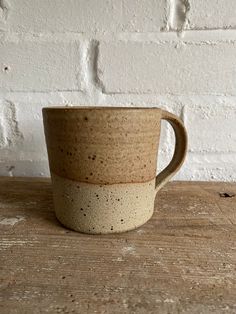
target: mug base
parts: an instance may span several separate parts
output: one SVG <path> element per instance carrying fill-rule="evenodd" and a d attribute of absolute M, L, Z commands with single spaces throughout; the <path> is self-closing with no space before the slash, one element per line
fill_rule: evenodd
<path fill-rule="evenodd" d="M 62 221 L 56 216 L 56 217 L 59 222 L 63 227 L 72 231 L 73 231 L 84 234 L 98 235 L 115 234 L 125 233 L 131 231 L 135 230 L 141 227 L 147 223 L 152 217 L 153 213 L 147 220 L 138 225 L 136 225 L 127 229 L 120 230 L 120 229 L 116 231 L 117 230 L 106 230 L 98 231 L 82 229 L 74 227 L 71 227 L 71 225 L 68 225 Z"/>
<path fill-rule="evenodd" d="M 142 225 L 150 219 L 153 213 L 154 208 L 155 188 L 155 179 L 147 182 L 137 183 L 114 184 L 108 185 L 94 184 L 75 181 L 61 177 L 52 173 L 53 193 L 56 217 L 62 224 L 68 228 L 79 232 L 91 234 L 104 234 L 125 232 L 137 228 Z"/>

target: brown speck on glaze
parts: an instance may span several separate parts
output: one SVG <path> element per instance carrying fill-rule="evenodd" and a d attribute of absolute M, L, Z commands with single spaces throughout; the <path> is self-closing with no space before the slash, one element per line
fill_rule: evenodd
<path fill-rule="evenodd" d="M 86 115 L 84 118 L 85 121 L 88 121 L 88 117 Z"/>

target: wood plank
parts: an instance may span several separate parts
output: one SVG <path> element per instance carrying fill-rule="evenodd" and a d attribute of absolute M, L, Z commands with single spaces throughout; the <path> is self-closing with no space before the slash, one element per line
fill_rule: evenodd
<path fill-rule="evenodd" d="M 155 212 L 151 220 L 139 229 L 127 233 L 112 235 L 90 235 L 80 234 L 64 228 L 56 219 L 53 210 L 51 186 L 49 179 L 0 178 L 0 307 L 0 313 L 236 313 L 236 197 L 220 197 L 219 192 L 228 192 L 236 194 L 236 184 L 196 182 L 174 182 L 169 184 L 157 195 Z"/>

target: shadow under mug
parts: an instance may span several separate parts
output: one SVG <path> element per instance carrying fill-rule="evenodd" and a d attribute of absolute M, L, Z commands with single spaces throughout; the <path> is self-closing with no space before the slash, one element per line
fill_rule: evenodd
<path fill-rule="evenodd" d="M 178 170 L 182 164 L 186 155 L 187 141 L 186 131 L 180 119 L 175 115 L 163 110 L 156 108 L 104 107 L 52 107 L 43 109 L 43 118 L 52 183 L 55 212 L 58 219 L 64 226 L 80 232 L 96 234 L 122 232 L 134 229 L 140 226 L 150 219 L 154 210 L 154 202 L 156 194 L 170 179 Z M 176 141 L 173 158 L 169 164 L 161 173 L 156 176 L 157 155 L 159 143 L 161 124 L 162 119 L 168 121 L 172 126 L 174 130 Z"/>

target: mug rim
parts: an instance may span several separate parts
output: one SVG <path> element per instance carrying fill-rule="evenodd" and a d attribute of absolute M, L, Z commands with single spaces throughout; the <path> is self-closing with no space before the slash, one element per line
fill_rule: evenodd
<path fill-rule="evenodd" d="M 124 110 L 122 111 L 129 110 L 162 110 L 161 108 L 155 107 L 133 107 L 111 106 L 78 106 L 74 105 L 76 106 L 61 106 L 43 107 L 42 109 L 43 111 L 47 111 L 54 110 L 52 111 L 61 110 L 67 110 L 65 111 L 74 110 Z"/>

